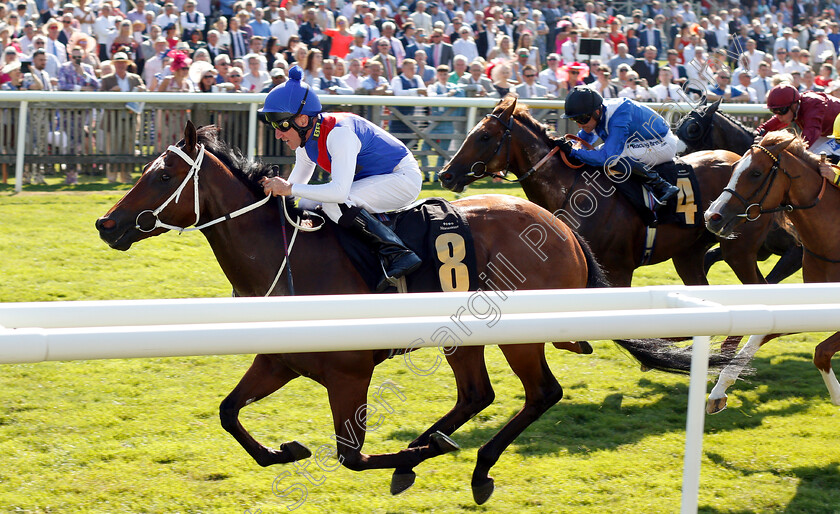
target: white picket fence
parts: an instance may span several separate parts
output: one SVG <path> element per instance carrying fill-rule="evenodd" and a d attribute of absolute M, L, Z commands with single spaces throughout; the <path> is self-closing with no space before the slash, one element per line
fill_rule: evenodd
<path fill-rule="evenodd" d="M 706 386 L 709 336 L 840 330 L 840 284 L 812 284 L 804 285 L 671 287 L 663 286 L 612 289 L 302 297 L 20 303 L 0 304 L 0 364 L 61 360 L 326 351 L 428 347 L 436 345 L 430 336 L 441 326 L 453 326 L 455 315 L 461 330 L 471 335 L 462 339 L 465 345 L 509 344 L 568 340 L 695 336 L 687 412 L 682 507 L 684 513 L 697 511 Z"/>

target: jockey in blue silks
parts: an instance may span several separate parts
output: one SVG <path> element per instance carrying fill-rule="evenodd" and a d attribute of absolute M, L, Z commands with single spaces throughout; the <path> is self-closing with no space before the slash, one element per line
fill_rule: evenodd
<path fill-rule="evenodd" d="M 371 214 L 397 210 L 407 206 L 417 199 L 422 186 L 422 178 L 417 161 L 405 145 L 380 127 L 358 116 L 348 113 L 323 113 L 321 104 L 315 92 L 302 80 L 302 70 L 294 65 L 288 72 L 289 80 L 270 91 L 260 112 L 275 130 L 275 138 L 285 141 L 295 153 L 296 161 L 288 180 L 278 177 L 266 178 L 261 182 L 267 194 L 299 197 L 302 206 L 311 208 L 319 204 L 330 219 L 348 229 L 378 254 L 383 266 L 384 275 L 376 289 L 381 292 L 393 281 L 414 271 L 422 264 L 420 258 L 406 246 L 396 234 Z M 325 184 L 308 184 L 317 164 L 331 174 L 331 181 Z"/>
<path fill-rule="evenodd" d="M 648 107 L 627 98 L 615 98 L 605 99 L 596 91 L 585 86 L 577 86 L 566 97 L 564 117 L 574 120 L 580 128 L 578 136 L 592 145 L 599 137 L 604 143 L 593 150 L 575 147 L 568 143 L 563 143 L 566 152 L 580 161 L 598 167 L 608 167 L 629 170 L 650 190 L 658 204 L 654 209 L 664 205 L 679 192 L 678 188 L 668 183 L 652 167 L 675 159 L 678 140 L 663 117 Z"/>

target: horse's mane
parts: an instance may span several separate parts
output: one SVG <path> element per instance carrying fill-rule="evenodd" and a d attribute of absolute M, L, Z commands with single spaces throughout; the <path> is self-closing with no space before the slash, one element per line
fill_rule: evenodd
<path fill-rule="evenodd" d="M 729 114 L 721 111 L 719 108 L 716 113 L 726 119 L 732 123 L 737 127 L 749 134 L 755 135 L 755 130 L 750 128 L 745 125 L 740 121 Z"/>
<path fill-rule="evenodd" d="M 815 169 L 819 169 L 820 157 L 807 149 L 807 143 L 800 137 L 788 131 L 774 131 L 765 135 L 761 141 L 761 145 L 769 149 L 774 146 L 783 144 L 788 146 L 784 149 L 806 163 L 809 166 Z"/>
<path fill-rule="evenodd" d="M 531 115 L 529 107 L 525 104 L 517 104 L 512 115 L 530 130 L 544 137 L 547 142 L 553 138 L 547 133 L 552 129 L 546 125 L 538 121 Z M 509 107 L 511 103 L 518 98 L 512 94 L 508 94 L 497 106 L 494 112 L 500 112 Z"/>
<path fill-rule="evenodd" d="M 279 176 L 279 169 L 269 164 L 248 159 L 239 148 L 233 146 L 221 139 L 221 128 L 215 125 L 201 126 L 197 131 L 198 142 L 204 145 L 205 149 L 217 158 L 256 196 L 260 198 L 265 197 L 264 188 L 259 184 L 260 178 Z M 287 203 L 287 207 L 296 209 L 290 199 Z"/>

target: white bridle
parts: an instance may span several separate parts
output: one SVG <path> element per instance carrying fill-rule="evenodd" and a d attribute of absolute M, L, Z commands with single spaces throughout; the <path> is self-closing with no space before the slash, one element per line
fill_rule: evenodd
<path fill-rule="evenodd" d="M 260 207 L 268 202 L 273 197 L 269 194 L 263 199 L 233 212 L 219 217 L 209 222 L 189 228 L 176 226 L 165 223 L 160 220 L 159 215 L 173 200 L 178 203 L 181 194 L 192 177 L 194 185 L 194 208 L 197 220 L 192 224 L 197 224 L 200 218 L 199 193 L 199 172 L 202 165 L 205 153 L 205 146 L 199 143 L 198 147 L 199 151 L 195 161 L 179 148 L 173 145 L 169 146 L 167 150 L 172 152 L 179 156 L 190 166 L 190 170 L 174 193 L 155 210 L 144 210 L 137 215 L 135 222 L 135 229 L 146 233 L 151 232 L 158 228 L 164 228 L 178 231 L 179 233 L 203 229 L 224 221 L 232 219 Z M 311 232 L 319 230 L 324 224 L 324 219 L 321 217 L 322 223 L 316 226 L 308 227 L 300 225 L 300 217 L 295 222 L 290 218 L 284 200 L 283 205 L 283 214 L 294 228 L 293 235 L 287 252 L 290 256 L 298 231 Z M 139 218 L 146 213 L 151 213 L 155 220 L 155 226 L 147 231 L 140 227 Z M 264 296 L 269 296 L 274 289 L 286 265 L 288 257 L 286 256 L 271 286 Z M 318 214 L 312 213 L 315 217 L 320 217 Z"/>
<path fill-rule="evenodd" d="M 148 233 L 160 228 L 175 230 L 181 233 L 187 231 L 200 230 L 224 221 L 237 217 L 263 205 L 270 200 L 272 196 L 267 196 L 263 199 L 243 208 L 215 219 L 207 223 L 189 228 L 176 226 L 165 223 L 160 220 L 159 215 L 173 200 L 177 203 L 188 182 L 192 177 L 194 185 L 194 207 L 196 218 L 193 224 L 197 224 L 200 218 L 199 189 L 199 173 L 205 154 L 205 145 L 198 144 L 199 151 L 195 161 L 179 148 L 173 145 L 169 146 L 167 150 L 179 156 L 190 166 L 190 170 L 174 193 L 155 210 L 144 210 L 137 215 L 135 222 L 135 228 L 140 231 Z M 147 230 L 140 226 L 139 218 L 146 213 L 151 213 L 155 220 L 154 226 Z"/>

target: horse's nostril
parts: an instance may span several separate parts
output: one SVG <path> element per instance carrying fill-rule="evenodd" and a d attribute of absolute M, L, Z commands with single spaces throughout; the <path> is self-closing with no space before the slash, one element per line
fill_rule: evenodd
<path fill-rule="evenodd" d="M 452 177 L 451 173 L 447 172 L 444 172 L 439 174 L 439 179 L 442 180 L 450 180 Z"/>
<path fill-rule="evenodd" d="M 707 219 L 709 221 L 714 221 L 716 222 L 723 218 L 722 217 L 719 213 L 713 212 L 712 212 L 708 214 Z"/>
<path fill-rule="evenodd" d="M 95 223 L 97 230 L 101 231 L 105 230 L 105 231 L 114 229 L 117 223 L 113 219 L 109 218 L 99 218 Z"/>

